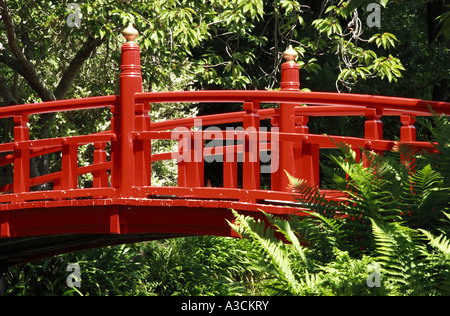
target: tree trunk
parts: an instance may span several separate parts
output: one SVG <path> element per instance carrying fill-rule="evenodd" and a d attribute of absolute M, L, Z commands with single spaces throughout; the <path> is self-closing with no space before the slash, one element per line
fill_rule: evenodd
<path fill-rule="evenodd" d="M 35 66 L 31 61 L 34 57 L 34 53 L 33 48 L 36 43 L 32 43 L 28 34 L 21 34 L 22 46 L 19 44 L 13 19 L 11 17 L 6 1 L 0 0 L 0 13 L 5 29 L 9 47 L 12 57 L 4 53 L 0 57 L 0 62 L 4 63 L 25 78 L 28 84 L 39 96 L 44 101 L 48 101 L 64 99 L 72 85 L 75 78 L 85 61 L 89 58 L 96 48 L 103 43 L 103 41 L 89 36 L 73 58 L 61 78 L 53 92 L 46 85 L 45 78 L 41 78 Z M 35 177 L 49 173 L 49 159 L 48 154 L 32 159 L 30 169 L 30 177 Z M 55 117 L 55 113 L 42 114 L 38 124 L 41 126 L 42 133 L 38 138 L 47 138 L 51 137 L 49 131 Z M 2 91 L 7 85 L 4 79 L 0 77 L 0 91 L 5 101 L 5 105 L 18 104 L 13 95 L 10 90 Z M 10 184 L 10 172 L 7 170 L 0 170 L 0 185 L 5 181 Z M 49 189 L 45 184 L 39 188 L 33 188 L 38 190 Z"/>

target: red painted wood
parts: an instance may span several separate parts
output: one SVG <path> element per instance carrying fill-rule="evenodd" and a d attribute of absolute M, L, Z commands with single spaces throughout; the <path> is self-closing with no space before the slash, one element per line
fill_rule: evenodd
<path fill-rule="evenodd" d="M 243 107 L 246 112 L 243 116 L 243 130 L 249 133 L 244 134 L 243 145 L 244 149 L 243 158 L 243 189 L 260 189 L 260 164 L 259 137 L 258 133 L 260 129 L 260 119 L 258 112 L 260 106 L 259 102 L 244 102 Z"/>
<path fill-rule="evenodd" d="M 299 177 L 301 168 L 303 168 L 302 164 L 301 147 L 295 146 L 293 142 L 285 141 L 280 140 L 279 149 L 279 169 L 274 173 L 275 180 L 274 184 L 278 186 L 275 189 L 283 191 L 290 191 L 290 183 L 287 173 L 295 177 Z M 281 81 L 280 83 L 281 91 L 299 91 L 300 87 L 299 78 L 299 65 L 293 60 L 282 63 L 281 70 Z M 296 103 L 280 103 L 279 108 L 279 131 L 282 133 L 295 133 L 295 107 L 300 104 Z M 296 150 L 296 156 L 294 153 L 294 146 Z"/>
<path fill-rule="evenodd" d="M 116 131 L 117 145 L 113 163 L 114 167 L 112 177 L 114 186 L 118 188 L 118 193 L 123 197 L 131 197 L 131 188 L 136 184 L 135 155 L 132 134 L 135 130 L 136 104 L 134 100 L 135 93 L 142 91 L 142 82 L 140 60 L 140 48 L 138 44 L 133 41 L 128 41 L 122 45 L 121 73 L 120 74 L 120 86 L 119 105 L 116 110 L 119 117 Z"/>
<path fill-rule="evenodd" d="M 13 155 L 14 159 L 14 183 L 13 185 L 14 193 L 20 193 L 29 191 L 30 183 L 30 148 L 27 146 L 22 147 L 21 143 L 29 140 L 29 129 L 27 125 L 28 121 L 28 115 L 14 115 L 14 151 Z"/>

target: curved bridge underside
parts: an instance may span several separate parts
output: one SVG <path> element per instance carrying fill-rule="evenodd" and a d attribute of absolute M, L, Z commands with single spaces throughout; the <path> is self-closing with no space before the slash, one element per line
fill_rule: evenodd
<path fill-rule="evenodd" d="M 52 201 L 30 201 L 18 204 L 1 212 L 1 218 L 8 220 L 10 238 L 0 239 L 0 267 L 18 264 L 41 258 L 83 249 L 119 244 L 194 235 L 208 235 L 238 237 L 226 221 L 233 221 L 232 208 L 244 214 L 263 219 L 260 209 L 279 216 L 294 215 L 304 215 L 302 206 L 293 200 L 293 202 L 262 199 L 254 202 L 242 202 L 238 200 L 226 200 L 190 198 L 178 198 L 172 194 L 153 198 L 134 198 L 130 199 L 116 198 L 94 199 L 86 198 Z M 281 193 L 271 194 L 266 191 L 256 192 L 262 196 L 285 199 L 286 195 Z M 194 189 L 166 188 L 170 191 L 188 191 L 195 195 Z M 236 196 L 250 194 L 244 190 L 233 190 Z M 213 188 L 202 188 L 202 190 L 213 192 Z"/>

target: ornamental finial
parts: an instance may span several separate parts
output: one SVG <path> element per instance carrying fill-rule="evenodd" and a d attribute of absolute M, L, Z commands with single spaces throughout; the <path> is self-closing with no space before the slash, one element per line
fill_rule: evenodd
<path fill-rule="evenodd" d="M 287 48 L 285 52 L 284 50 L 283 56 L 286 60 L 286 61 L 290 62 L 294 62 L 296 59 L 298 55 L 296 51 L 293 49 L 292 45 L 289 45 L 288 50 Z"/>
<path fill-rule="evenodd" d="M 133 27 L 132 23 L 130 22 L 127 28 L 123 30 L 122 35 L 123 33 L 123 35 L 127 41 L 128 42 L 132 42 L 137 38 L 139 34 L 137 30 Z"/>

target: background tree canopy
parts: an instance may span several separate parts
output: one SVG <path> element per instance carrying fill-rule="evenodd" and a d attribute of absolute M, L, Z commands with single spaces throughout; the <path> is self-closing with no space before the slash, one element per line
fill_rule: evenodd
<path fill-rule="evenodd" d="M 449 77 L 449 67 L 435 67 L 448 64 L 448 13 L 443 1 L 301 1 L 289 0 L 159 1 L 87 1 L 78 4 L 71 1 L 52 1 L 38 2 L 1 0 L 1 90 L 5 105 L 16 103 L 115 93 L 117 89 L 117 78 L 122 28 L 131 21 L 140 32 L 139 42 L 142 48 L 142 63 L 146 90 L 172 90 L 177 82 L 183 82 L 183 88 L 237 88 L 252 89 L 277 88 L 279 70 L 283 52 L 290 43 L 299 53 L 299 62 L 302 67 L 302 86 L 315 91 L 351 91 L 420 97 L 426 99 L 446 98 L 447 94 L 434 92 L 436 86 L 446 90 L 440 83 Z M 378 5 L 379 26 L 369 24 L 374 18 L 373 4 Z"/>

